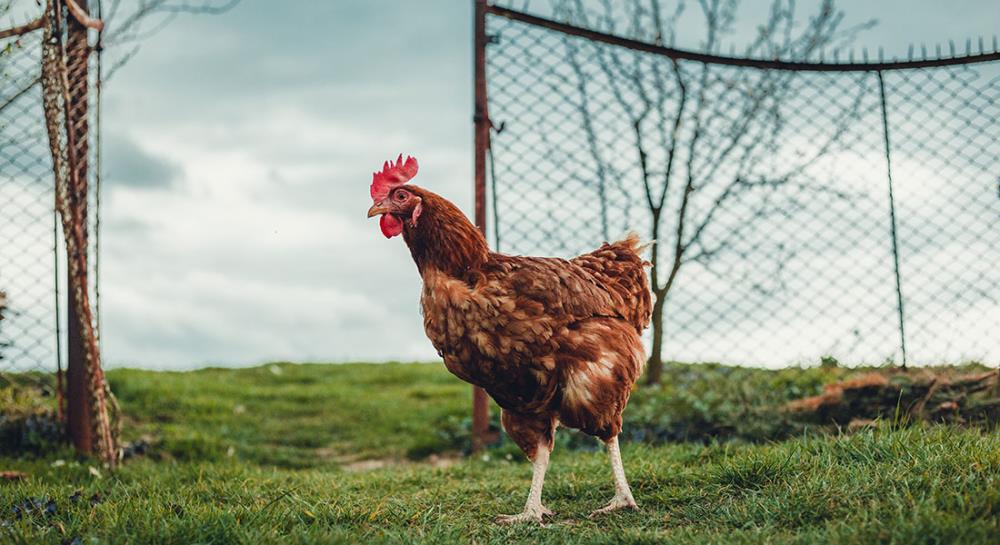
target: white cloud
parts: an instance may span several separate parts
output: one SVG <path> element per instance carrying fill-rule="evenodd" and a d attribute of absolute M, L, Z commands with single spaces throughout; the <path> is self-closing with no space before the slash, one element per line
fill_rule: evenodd
<path fill-rule="evenodd" d="M 419 278 L 401 239 L 385 241 L 373 220 L 365 218 L 371 172 L 399 149 L 419 156 L 423 165 L 418 181 L 446 194 L 468 183 L 467 156 L 443 144 L 422 142 L 418 131 L 383 120 L 367 125 L 325 120 L 294 106 L 275 102 L 260 106 L 254 116 L 230 123 L 181 120 L 171 124 L 136 125 L 132 136 L 158 157 L 183 166 L 183 176 L 169 187 L 150 188 L 116 187 L 109 193 L 105 213 L 103 280 L 104 348 L 110 364 L 181 367 L 203 364 L 240 364 L 266 360 L 429 359 L 437 356 L 423 334 L 418 310 Z"/>

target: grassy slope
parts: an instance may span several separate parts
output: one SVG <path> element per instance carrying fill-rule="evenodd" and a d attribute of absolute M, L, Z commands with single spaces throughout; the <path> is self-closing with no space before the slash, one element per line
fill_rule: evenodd
<path fill-rule="evenodd" d="M 291 468 L 339 466 L 345 460 L 381 457 L 404 457 L 408 454 L 445 449 L 438 435 L 442 428 L 449 429 L 467 412 L 472 400 L 469 388 L 438 366 L 406 364 L 295 365 L 283 364 L 244 369 L 210 369 L 180 373 L 171 373 L 118 369 L 109 374 L 112 386 L 130 419 L 126 424 L 130 436 L 151 435 L 163 441 L 160 451 L 182 460 L 214 460 L 225 456 L 232 447 L 235 457 L 253 463 Z"/>
<path fill-rule="evenodd" d="M 485 459 L 467 460 L 443 469 L 414 464 L 361 473 L 347 473 L 337 468 L 337 459 L 352 455 L 397 457 L 449 447 L 455 433 L 439 434 L 465 415 L 469 390 L 435 366 L 281 366 L 278 375 L 266 367 L 239 371 L 215 370 L 172 374 L 117 370 L 110 376 L 127 413 L 133 418 L 130 434 L 156 434 L 164 440 L 156 450 L 171 461 L 147 459 L 131 462 L 114 475 L 94 476 L 85 461 L 54 467 L 51 460 L 0 460 L 0 469 L 20 469 L 32 477 L 19 483 L 0 484 L 0 542 L 59 543 L 77 536 L 118 543 L 225 543 L 397 541 L 457 542 L 609 542 L 748 543 L 777 542 L 989 543 L 1000 531 L 1000 433 L 929 426 L 872 430 L 845 437 L 801 438 L 780 443 L 704 445 L 685 443 L 656 446 L 628 443 L 623 454 L 642 513 L 620 513 L 590 522 L 584 515 L 607 500 L 613 491 L 604 454 L 557 448 L 545 491 L 545 502 L 560 514 L 548 527 L 498 527 L 489 522 L 493 514 L 520 510 L 530 477 L 530 467 L 501 449 Z M 738 390 L 771 386 L 767 399 L 840 377 L 842 371 L 794 370 L 775 373 L 724 370 Z M 677 371 L 697 376 L 673 379 L 706 392 L 734 387 L 719 382 L 713 390 L 703 378 L 720 370 L 695 366 Z M 31 497 L 55 499 L 55 513 L 32 512 L 17 519 L 11 509 Z M 708 399 L 703 408 L 674 391 L 682 407 L 667 407 L 675 419 L 689 411 L 708 413 L 719 404 Z M 658 394 L 641 391 L 636 398 L 637 417 L 664 402 Z M 77 491 L 83 491 L 79 502 L 68 499 Z M 88 501 L 93 493 L 102 494 L 99 502 Z"/>

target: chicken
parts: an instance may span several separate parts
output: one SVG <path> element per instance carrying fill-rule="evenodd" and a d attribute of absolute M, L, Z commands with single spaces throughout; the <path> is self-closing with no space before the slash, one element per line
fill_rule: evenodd
<path fill-rule="evenodd" d="M 417 160 L 401 156 L 374 174 L 370 192 L 374 202 L 367 217 L 379 215 L 382 233 L 389 238 L 402 234 L 423 281 L 421 301 L 425 331 L 450 372 L 466 382 L 483 387 L 501 408 L 502 427 L 533 463 L 533 478 L 524 511 L 516 515 L 500 515 L 498 522 L 540 521 L 552 512 L 541 503 L 541 492 L 557 425 L 578 429 L 605 442 L 609 454 L 615 489 L 614 499 L 591 515 L 637 506 L 623 471 L 618 439 L 622 426 L 622 416 L 632 388 L 646 360 L 640 334 L 648 325 L 651 312 L 651 297 L 638 237 L 634 235 L 570 260 L 554 258 L 511 256 L 490 251 L 483 235 L 455 205 L 435 193 L 413 185 L 404 185 L 418 173 Z"/>

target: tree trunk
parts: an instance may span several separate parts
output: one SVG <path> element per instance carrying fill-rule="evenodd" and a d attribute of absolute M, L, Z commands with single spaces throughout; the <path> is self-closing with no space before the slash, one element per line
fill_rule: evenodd
<path fill-rule="evenodd" d="M 652 319 L 652 329 L 653 339 L 652 348 L 647 366 L 647 370 L 646 381 L 648 385 L 658 384 L 661 379 L 663 367 L 662 355 L 663 337 L 663 311 L 666 299 L 665 295 L 656 290 L 654 293 L 654 301 Z"/>
<path fill-rule="evenodd" d="M 652 326 L 653 340 L 652 349 L 647 362 L 646 384 L 651 385 L 658 384 L 662 374 L 663 363 L 662 359 L 663 323 L 663 308 L 666 295 L 666 291 L 661 289 L 659 283 L 659 237 L 660 208 L 652 208 L 651 249 L 651 264 L 650 277 L 651 289 L 654 300 L 652 315 Z"/>

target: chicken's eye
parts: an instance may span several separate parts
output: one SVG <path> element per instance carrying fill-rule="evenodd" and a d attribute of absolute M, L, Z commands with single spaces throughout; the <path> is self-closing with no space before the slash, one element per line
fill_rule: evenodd
<path fill-rule="evenodd" d="M 408 195 L 405 191 L 397 191 L 394 195 L 394 199 L 401 202 L 406 200 Z"/>

